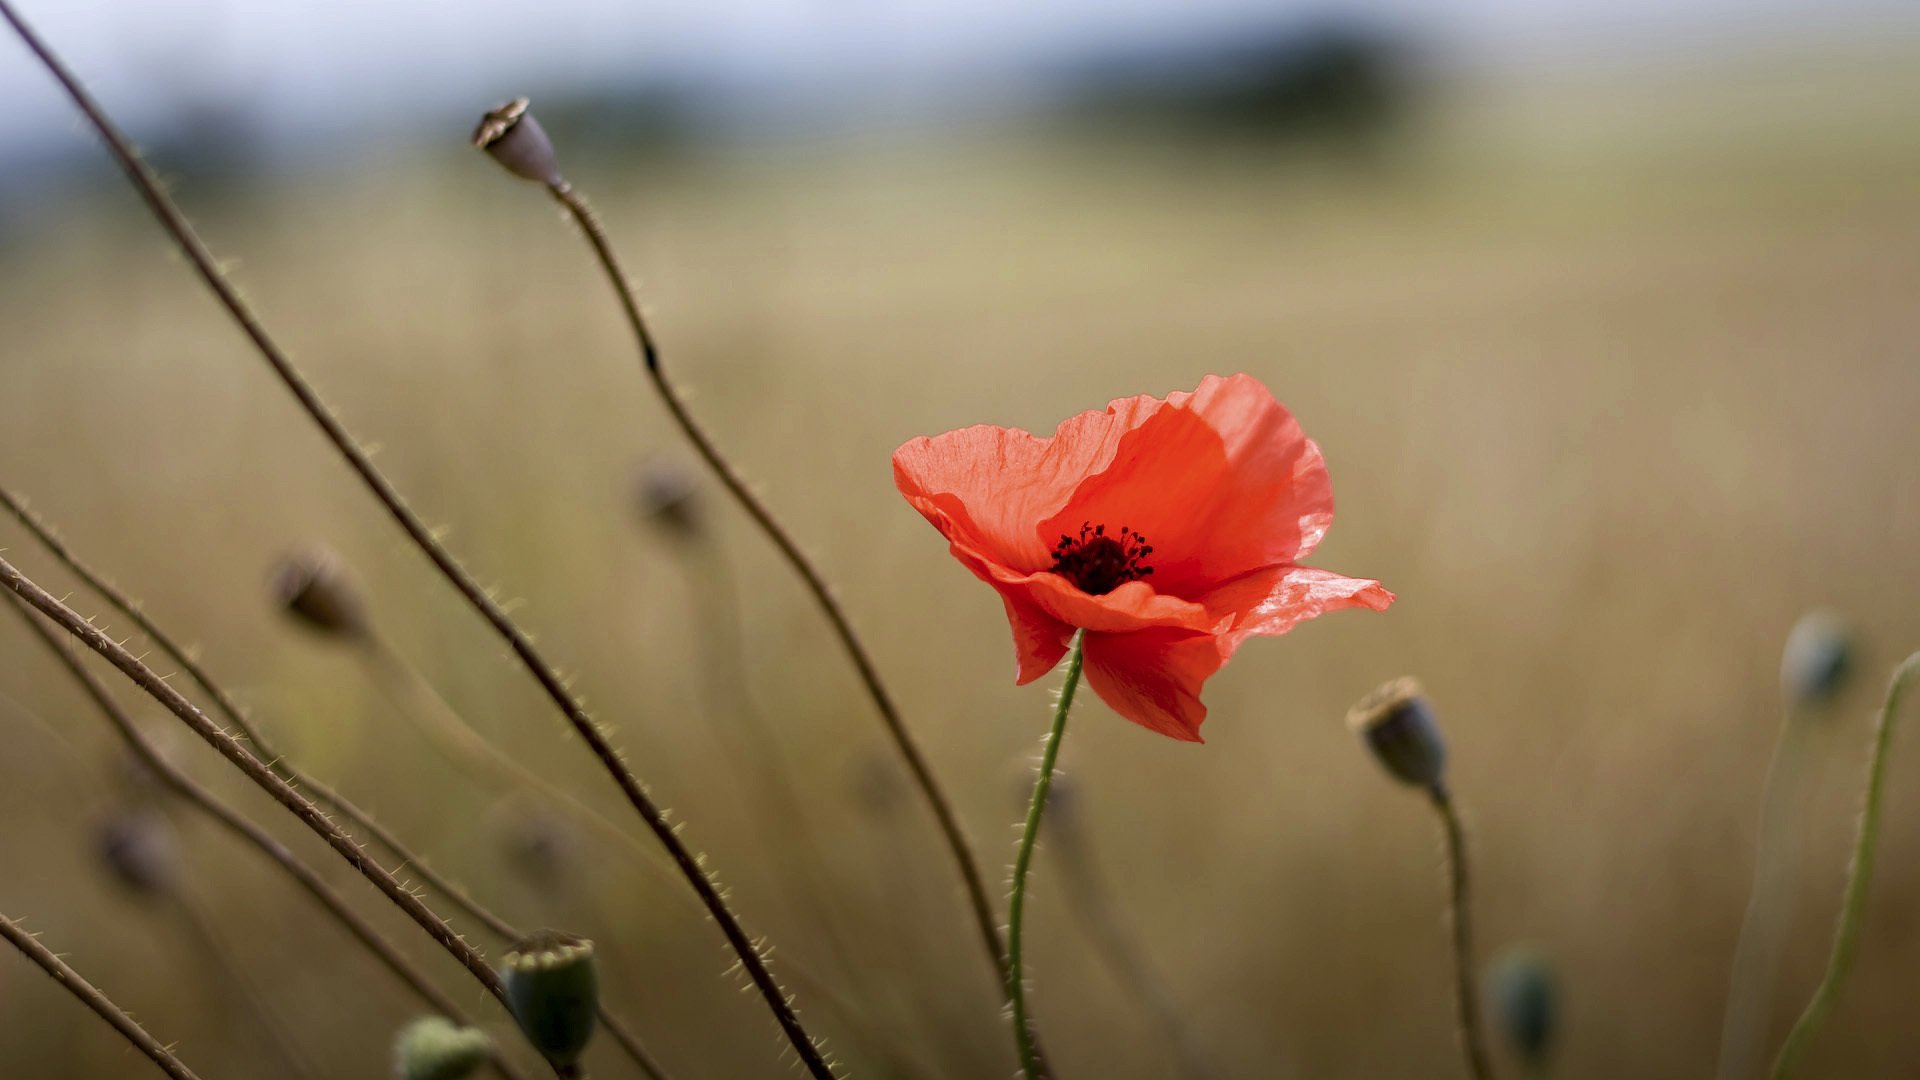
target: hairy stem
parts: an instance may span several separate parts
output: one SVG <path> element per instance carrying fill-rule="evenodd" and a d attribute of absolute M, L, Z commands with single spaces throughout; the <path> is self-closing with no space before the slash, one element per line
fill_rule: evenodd
<path fill-rule="evenodd" d="M 199 1080 L 198 1076 L 100 991 L 11 919 L 0 914 L 0 935 L 57 981 L 124 1036 L 128 1042 L 154 1062 L 165 1074 L 178 1080 Z"/>
<path fill-rule="evenodd" d="M 1876 724 L 1861 816 L 1831 954 L 1823 979 L 1787 1037 L 1770 1073 L 1775 1080 L 1783 1080 L 1794 1073 L 1812 1038 L 1834 1007 L 1852 966 L 1857 947 L 1876 857 L 1876 843 L 1882 820 L 1888 760 L 1898 709 L 1910 683 L 1920 674 L 1920 651 L 1910 656 L 1895 670 Z"/>
<path fill-rule="evenodd" d="M 244 749 L 294 787 L 304 790 L 319 805 L 340 815 L 374 839 L 458 911 L 480 923 L 505 942 L 517 941 L 527 935 L 469 896 L 465 890 L 440 873 L 373 816 L 327 784 L 304 771 L 269 742 L 239 704 L 190 652 L 153 620 L 140 605 L 75 554 L 16 494 L 0 485 L 0 503 L 58 561 L 123 616 L 193 681 L 214 705 L 224 719 L 245 737 Z M 650 1080 L 666 1080 L 666 1075 L 627 1023 L 601 1003 L 598 1018 L 614 1040 Z M 120 728 L 142 758 L 157 757 L 157 751 L 130 725 Z M 451 1019 L 459 1018 L 436 1001 L 434 1005 Z M 205 801 L 183 790 L 190 800 L 205 805 Z M 154 766 L 157 773 L 169 767 L 165 762 Z M 180 779 L 197 790 L 190 778 L 180 775 Z M 414 980 L 402 973 L 401 978 L 413 986 Z"/>
<path fill-rule="evenodd" d="M 665 374 L 660 354 L 631 285 L 600 222 L 586 201 L 570 184 L 562 181 L 549 185 L 550 192 L 582 230 L 616 294 L 639 349 L 644 369 L 674 420 L 708 466 L 802 580 L 850 658 L 898 753 L 934 816 L 964 885 L 967 900 L 983 945 L 1003 985 L 1011 971 L 1008 944 L 1002 939 L 977 857 L 954 808 L 880 678 L 875 663 L 819 570 L 723 455 L 694 417 Z"/>
<path fill-rule="evenodd" d="M 505 1003 L 500 979 L 483 955 L 435 913 L 411 890 L 369 857 L 359 844 L 291 786 L 246 751 L 233 736 L 224 731 L 155 672 L 80 615 L 31 581 L 5 559 L 0 557 L 0 583 L 99 654 L 184 723 L 323 840 L 454 957 L 494 996 Z"/>
<path fill-rule="evenodd" d="M 207 248 L 124 137 L 75 78 L 4 0 L 0 0 L 0 13 L 75 102 L 188 261 L 294 397 L 388 513 L 443 576 L 506 643 L 591 750 L 665 848 L 716 923 L 803 1064 L 820 1080 L 830 1080 L 831 1070 L 749 936 L 715 884 L 553 666 L 536 649 L 531 638 L 435 536 L 322 401 L 315 390 L 273 340 L 222 273 Z"/>
<path fill-rule="evenodd" d="M 1469 1074 L 1477 1080 L 1490 1080 L 1491 1071 L 1479 1021 L 1479 1001 L 1475 985 L 1475 964 L 1471 928 L 1471 892 L 1465 834 L 1453 799 L 1445 784 L 1436 782 L 1427 791 L 1443 827 L 1450 889 L 1449 906 L 1456 1015 L 1456 1032 Z"/>
<path fill-rule="evenodd" d="M 1076 633 L 1067 658 L 1066 674 L 1045 744 L 1013 870 L 1009 906 L 1008 931 L 1009 960 L 1007 990 L 1025 1080 L 1042 1080 L 1048 1073 L 1037 1051 L 1026 1001 L 1023 954 L 1026 883 L 1071 705 L 1081 676 L 1084 630 Z"/>

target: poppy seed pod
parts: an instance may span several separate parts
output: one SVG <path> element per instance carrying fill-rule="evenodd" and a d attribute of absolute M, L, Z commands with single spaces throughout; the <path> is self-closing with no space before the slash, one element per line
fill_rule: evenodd
<path fill-rule="evenodd" d="M 368 620 L 364 601 L 347 576 L 338 559 L 329 552 L 318 549 L 285 557 L 271 573 L 271 586 L 276 602 L 295 621 L 323 635 L 350 638 L 363 637 L 368 630 Z"/>
<path fill-rule="evenodd" d="M 475 147 L 483 150 L 510 172 L 522 178 L 554 186 L 562 184 L 552 143 L 530 110 L 528 98 L 518 98 L 486 113 L 471 138 Z"/>
<path fill-rule="evenodd" d="M 506 954 L 501 973 L 508 1006 L 528 1040 L 556 1065 L 571 1066 L 587 1044 L 595 1027 L 598 998 L 597 972 L 592 942 L 552 930 L 540 930 L 514 944 Z"/>
<path fill-rule="evenodd" d="M 1852 671 L 1852 646 L 1847 627 L 1836 615 L 1825 611 L 1814 611 L 1803 616 L 1790 631 L 1781 657 L 1781 686 L 1787 700 L 1795 707 L 1815 707 L 1830 701 L 1844 686 Z"/>
<path fill-rule="evenodd" d="M 484 1032 L 457 1024 L 443 1017 L 431 1016 L 416 1019 L 403 1028 L 396 1039 L 394 1056 L 396 1080 L 463 1080 L 477 1072 L 492 1056 L 492 1042 Z"/>
<path fill-rule="evenodd" d="M 1551 1050 L 1557 1025 L 1558 999 L 1556 980 L 1550 966 L 1544 958 L 1532 950 L 1517 948 L 1507 951 L 1491 965 L 1488 983 L 1489 1004 L 1498 1026 L 1518 1056 L 1532 1067 L 1541 1065 Z"/>
<path fill-rule="evenodd" d="M 703 519 L 697 483 L 687 471 L 665 462 L 651 462 L 641 470 L 635 492 L 636 504 L 642 519 L 675 536 L 690 537 L 702 531 Z"/>
<path fill-rule="evenodd" d="M 177 851 L 171 827 L 164 817 L 153 811 L 132 811 L 115 815 L 101 827 L 97 838 L 99 854 L 117 881 L 131 891 L 143 895 L 161 894 L 170 890 L 177 876 L 178 864 Z"/>
<path fill-rule="evenodd" d="M 1435 719 L 1418 680 L 1404 676 L 1377 687 L 1350 710 L 1347 720 L 1390 774 L 1404 783 L 1434 789 L 1443 781 L 1447 753 Z"/>

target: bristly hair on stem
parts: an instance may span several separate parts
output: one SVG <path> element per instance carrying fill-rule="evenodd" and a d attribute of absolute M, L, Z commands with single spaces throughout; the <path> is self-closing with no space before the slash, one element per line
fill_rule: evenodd
<path fill-rule="evenodd" d="M 123 616 L 197 685 L 228 723 L 245 738 L 242 747 L 295 788 L 305 791 L 319 805 L 340 815 L 381 844 L 394 858 L 462 914 L 477 921 L 506 943 L 524 937 L 524 933 L 478 902 L 409 847 L 395 833 L 335 789 L 302 770 L 262 733 L 232 696 L 193 655 L 125 593 L 78 556 L 17 494 L 0 485 L 0 502 L 37 541 L 67 569 Z M 666 1072 L 652 1057 L 628 1023 L 613 1013 L 603 1001 L 599 1013 L 601 1024 L 649 1080 L 666 1080 Z M 155 756 L 151 746 L 135 742 L 136 753 L 144 758 Z M 425 978 L 396 971 L 405 982 L 425 986 Z M 122 729 L 133 738 L 144 741 L 136 729 Z M 443 1014 L 456 1018 L 444 1005 L 436 1004 Z"/>
<path fill-rule="evenodd" d="M 579 226 L 614 291 L 639 350 L 643 368 L 678 427 L 729 492 L 771 542 L 801 580 L 828 621 L 880 715 L 891 742 L 932 813 L 962 880 L 971 914 L 984 947 L 1004 987 L 1012 966 L 1007 941 L 1002 937 L 977 856 L 954 807 L 932 771 L 931 765 L 904 721 L 864 643 L 820 571 L 722 453 L 691 412 L 666 375 L 659 350 L 631 284 L 604 229 L 588 203 L 574 186 L 556 173 L 543 185 Z"/>
<path fill-rule="evenodd" d="M 466 968 L 496 999 L 502 996 L 501 980 L 482 954 L 434 912 L 414 892 L 368 856 L 363 848 L 295 789 L 245 751 L 236 739 L 218 726 L 170 684 L 117 642 L 29 579 L 0 556 L 0 584 L 104 658 L 180 720 L 317 835 Z"/>
<path fill-rule="evenodd" d="M 1876 843 L 1882 820 L 1889 753 L 1900 704 L 1911 683 L 1920 677 L 1920 651 L 1901 662 L 1891 679 L 1875 728 L 1859 826 L 1830 957 L 1821 982 L 1789 1034 L 1772 1069 L 1773 1080 L 1784 1080 L 1794 1073 L 1811 1040 L 1837 1002 L 1856 954 L 1876 858 Z"/>
<path fill-rule="evenodd" d="M 15 12 L 8 0 L 0 0 L 0 14 L 64 89 L 108 147 L 134 187 L 200 277 L 293 396 L 397 524 L 445 578 L 504 641 L 584 741 L 670 855 L 715 922 L 803 1064 L 819 1080 L 831 1080 L 831 1068 L 709 872 L 701 865 L 552 665 L 536 649 L 531 638 L 427 527 L 275 342 L 229 282 L 202 241 L 132 147 L 77 79 Z M 269 770 L 264 775 L 283 784 Z"/>
<path fill-rule="evenodd" d="M 9 592 L 5 598 L 39 641 L 43 643 L 149 772 L 181 799 L 269 858 L 429 1007 L 465 1025 L 471 1022 L 455 1000 L 380 935 L 337 891 L 279 840 L 172 763 L 137 726 L 97 677 L 81 663 L 72 646 L 56 634 L 22 597 Z M 499 1061 L 500 1070 L 512 1080 L 525 1080 L 509 1063 Z"/>
<path fill-rule="evenodd" d="M 115 1003 L 13 920 L 0 913 L 0 935 L 120 1033 L 130 1044 L 151 1060 L 167 1075 L 175 1080 L 200 1080 L 171 1050 L 156 1040 Z"/>

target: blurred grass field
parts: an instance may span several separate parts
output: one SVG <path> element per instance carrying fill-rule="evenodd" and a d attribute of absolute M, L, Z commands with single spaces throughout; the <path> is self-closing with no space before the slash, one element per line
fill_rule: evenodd
<path fill-rule="evenodd" d="M 1453 86 L 1393 156 L 1359 172 L 1247 146 L 1103 143 L 1043 129 L 747 148 L 672 162 L 569 169 L 613 229 L 693 408 L 833 579 L 992 868 L 1010 860 L 1022 783 L 1050 704 L 1041 687 L 1015 688 L 1001 608 L 891 489 L 887 455 L 908 437 L 984 421 L 1039 430 L 1117 396 L 1189 388 L 1206 372 L 1250 371 L 1293 409 L 1330 459 L 1340 514 L 1313 563 L 1385 581 L 1401 598 L 1387 615 L 1339 614 L 1250 646 L 1210 684 L 1206 747 L 1158 739 L 1086 699 L 1062 757 L 1120 908 L 1197 1036 L 1234 1077 L 1454 1075 L 1436 836 L 1419 799 L 1386 783 L 1340 722 L 1347 705 L 1385 677 L 1419 674 L 1442 715 L 1473 837 L 1482 951 L 1529 941 L 1557 962 L 1568 1007 L 1557 1077 L 1702 1076 L 1712 1069 L 1767 756 L 1779 724 L 1778 647 L 1800 612 L 1829 606 L 1859 628 L 1862 673 L 1819 731 L 1799 920 L 1775 998 L 1777 1040 L 1821 971 L 1882 673 L 1920 642 L 1920 304 L 1920 67 L 1891 47 L 1841 61 L 1776 56 L 1731 69 Z M 837 953 L 814 920 L 786 824 L 761 816 L 719 731 L 736 724 L 703 685 L 699 606 L 727 597 L 634 514 L 634 470 L 659 456 L 694 466 L 644 382 L 603 282 L 539 192 L 510 183 L 449 130 L 443 138 L 210 206 L 177 192 L 281 340 L 457 552 L 506 593 L 722 876 L 833 1047 L 864 1076 L 889 1046 L 927 1076 L 1005 1076 L 1012 1052 L 951 871 L 853 675 L 800 589 L 742 517 L 707 489 L 711 523 L 736 579 L 750 694 L 802 790 L 826 858 Z M 316 542 L 338 550 L 368 592 L 380 630 L 477 728 L 613 817 L 626 810 L 532 685 L 364 495 L 123 190 L 62 203 L 0 262 L 0 476 L 204 657 L 283 744 L 517 921 L 585 932 L 605 950 L 609 995 L 678 1077 L 787 1075 L 775 1032 L 680 885 L 581 833 L 569 869 L 536 886 L 504 854 L 530 803 L 450 770 L 351 652 L 290 627 L 264 585 L 277 556 Z M 12 619 L 0 631 L 0 901 L 209 1076 L 261 1075 L 230 987 L 165 913 L 113 887 L 94 856 L 98 824 L 132 795 L 110 733 Z M 188 883 L 330 1077 L 376 1076 L 413 1002 L 268 868 L 180 810 Z M 1920 1063 L 1908 997 L 1920 958 L 1920 773 L 1899 753 L 1861 962 L 1809 1075 L 1909 1076 Z M 1063 1077 L 1167 1076 L 1169 1050 L 1082 931 L 1042 861 L 1031 906 L 1035 1012 Z M 129 1076 L 146 1066 L 24 963 L 0 959 L 0 1076 Z M 510 1042 L 503 1018 L 444 956 L 203 748 L 154 715 L 183 761 L 285 836 Z M 6 556 L 59 592 L 71 584 L 12 527 Z M 627 1075 L 604 1045 L 594 1075 Z M 829 983 L 860 1017 L 808 988 Z"/>

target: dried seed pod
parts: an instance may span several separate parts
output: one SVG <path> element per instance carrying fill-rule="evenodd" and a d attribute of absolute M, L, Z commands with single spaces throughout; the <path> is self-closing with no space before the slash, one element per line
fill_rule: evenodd
<path fill-rule="evenodd" d="M 571 1066 L 586 1046 L 595 1028 L 599 986 L 592 942 L 553 930 L 540 930 L 514 944 L 506 954 L 501 971 L 508 1006 L 531 1043 L 558 1066 Z"/>
<path fill-rule="evenodd" d="M 553 147 L 542 127 L 530 112 L 528 98 L 518 98 L 487 113 L 475 130 L 472 140 L 475 147 L 483 150 L 511 173 L 525 179 L 554 186 L 562 184 Z"/>
<path fill-rule="evenodd" d="M 362 638 L 368 633 L 369 623 L 365 602 L 337 557 L 330 552 L 318 548 L 284 557 L 271 573 L 271 586 L 276 603 L 296 622 L 322 635 L 344 638 Z"/>
<path fill-rule="evenodd" d="M 1391 775 L 1404 783 L 1434 789 L 1443 783 L 1446 757 L 1445 745 L 1435 719 L 1418 680 L 1404 676 L 1377 687 L 1348 712 L 1348 725 L 1365 740 L 1370 750 Z"/>
<path fill-rule="evenodd" d="M 413 1020 L 398 1033 L 394 1053 L 396 1080 L 462 1080 L 476 1073 L 491 1058 L 493 1051 L 491 1040 L 484 1032 L 457 1024 L 443 1017 L 429 1016 Z"/>

